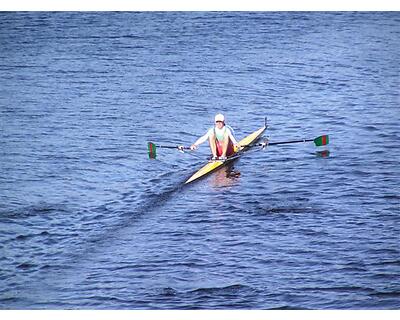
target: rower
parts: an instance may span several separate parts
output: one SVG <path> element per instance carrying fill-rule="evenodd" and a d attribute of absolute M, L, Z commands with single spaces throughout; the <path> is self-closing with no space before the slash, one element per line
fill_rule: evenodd
<path fill-rule="evenodd" d="M 225 117 L 221 114 L 217 114 L 215 117 L 215 125 L 207 131 L 207 133 L 201 137 L 193 144 L 189 147 L 192 151 L 198 148 L 198 146 L 208 140 L 212 154 L 212 160 L 226 160 L 230 156 L 240 149 L 240 146 L 236 140 L 232 133 L 233 129 L 225 123 Z"/>

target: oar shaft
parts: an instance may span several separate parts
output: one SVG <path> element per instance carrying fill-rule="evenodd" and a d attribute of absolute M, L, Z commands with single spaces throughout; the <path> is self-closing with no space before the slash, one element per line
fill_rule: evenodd
<path fill-rule="evenodd" d="M 310 142 L 315 140 L 313 139 L 304 139 L 300 140 L 287 141 L 279 142 L 272 142 L 268 143 L 268 145 L 272 145 L 289 144 L 295 143 Z"/>
<path fill-rule="evenodd" d="M 179 147 L 177 146 L 172 146 L 158 145 L 154 145 L 158 148 L 162 148 L 171 149 L 176 149 Z"/>
<path fill-rule="evenodd" d="M 314 142 L 315 145 L 318 146 L 323 146 L 329 144 L 329 135 L 323 135 L 313 139 L 305 139 L 288 141 L 276 142 L 267 143 L 263 143 L 259 144 L 260 146 L 273 145 L 291 144 L 295 143 Z"/>
<path fill-rule="evenodd" d="M 176 145 L 178 146 L 170 146 L 160 145 L 156 145 L 157 148 L 175 149 L 184 149 L 186 150 L 190 149 L 190 147 L 184 146 L 183 146 L 180 148 L 180 146 Z"/>
<path fill-rule="evenodd" d="M 176 149 L 182 152 L 184 152 L 184 150 L 190 150 L 190 147 L 177 145 L 173 146 L 174 145 L 159 145 L 155 144 L 152 142 L 148 142 L 148 150 L 149 158 L 152 159 L 156 159 L 157 155 L 157 149 L 160 148 L 172 149 Z"/>

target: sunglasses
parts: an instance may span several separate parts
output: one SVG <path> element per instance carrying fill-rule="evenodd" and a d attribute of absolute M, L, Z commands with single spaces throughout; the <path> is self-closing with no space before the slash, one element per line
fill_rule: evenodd
<path fill-rule="evenodd" d="M 217 123 L 223 123 L 223 121 L 217 120 L 219 121 L 214 121 Z"/>

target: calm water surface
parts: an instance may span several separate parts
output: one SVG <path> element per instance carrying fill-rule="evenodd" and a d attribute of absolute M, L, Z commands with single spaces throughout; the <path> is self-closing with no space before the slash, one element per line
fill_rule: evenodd
<path fill-rule="evenodd" d="M 400 96 L 400 13 L 140 13 L 1 13 L 0 21 L 0 309 L 400 309 Z M 190 145 L 209 128 L 216 112 L 224 112 L 238 139 L 262 126 L 265 115 L 270 120 L 266 135 L 273 141 L 312 138 L 324 133 L 330 135 L 331 145 L 316 149 L 311 143 L 271 147 L 247 154 L 233 165 L 239 177 L 228 177 L 225 169 L 186 187 L 182 184 L 203 162 L 210 152 L 204 144 L 193 154 L 161 149 L 157 160 L 148 160 L 146 141 Z M 329 157 L 321 157 L 320 150 L 329 150 Z"/>

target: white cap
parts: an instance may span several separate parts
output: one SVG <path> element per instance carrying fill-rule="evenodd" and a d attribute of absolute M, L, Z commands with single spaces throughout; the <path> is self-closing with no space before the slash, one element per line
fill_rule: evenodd
<path fill-rule="evenodd" d="M 215 117 L 215 122 L 220 121 L 224 122 L 225 120 L 224 115 L 220 114 L 217 114 Z"/>

